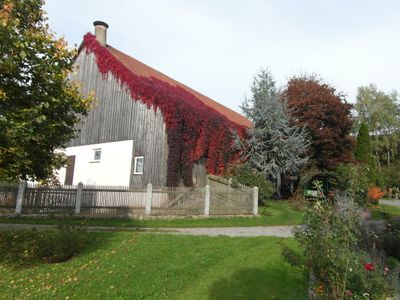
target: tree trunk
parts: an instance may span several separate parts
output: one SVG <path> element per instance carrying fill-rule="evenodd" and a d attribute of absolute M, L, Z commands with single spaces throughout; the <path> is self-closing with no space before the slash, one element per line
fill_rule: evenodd
<path fill-rule="evenodd" d="M 378 149 L 378 142 L 379 144 L 378 134 L 374 132 L 375 145 L 374 146 L 375 153 L 377 160 L 379 173 L 381 173 L 381 166 L 380 157 Z"/>
<path fill-rule="evenodd" d="M 380 159 L 378 151 L 375 152 L 376 154 L 378 165 L 379 174 L 381 171 L 381 166 Z"/>
<path fill-rule="evenodd" d="M 281 174 L 279 171 L 276 178 L 276 190 L 278 198 L 280 199 L 282 198 L 281 195 Z"/>

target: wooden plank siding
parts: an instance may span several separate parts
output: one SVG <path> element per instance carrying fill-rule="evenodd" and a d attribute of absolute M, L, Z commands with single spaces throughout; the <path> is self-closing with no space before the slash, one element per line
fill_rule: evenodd
<path fill-rule="evenodd" d="M 98 70 L 94 55 L 81 51 L 76 60 L 76 72 L 71 75 L 71 79 L 79 81 L 82 94 L 86 96 L 90 93 L 94 93 L 96 100 L 87 117 L 82 118 L 81 123 L 76 126 L 80 131 L 77 137 L 69 143 L 68 147 L 128 140 L 133 140 L 133 149 L 130 184 L 131 187 L 142 187 L 151 182 L 156 187 L 166 185 L 168 149 L 166 129 L 161 111 L 149 108 L 139 101 L 133 101 L 126 86 L 121 85 L 119 81 L 110 73 L 105 78 Z M 133 164 L 134 156 L 144 156 L 144 168 L 142 175 L 133 175 Z"/>

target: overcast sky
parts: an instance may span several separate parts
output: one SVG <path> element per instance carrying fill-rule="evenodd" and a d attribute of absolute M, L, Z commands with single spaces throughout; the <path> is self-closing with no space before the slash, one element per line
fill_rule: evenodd
<path fill-rule="evenodd" d="M 227 106 L 239 112 L 239 106 L 249 91 L 252 78 L 261 67 L 269 68 L 281 86 L 292 76 L 304 73 L 316 73 L 348 96 L 348 102 L 355 102 L 357 87 L 374 82 L 383 91 L 400 90 L 400 0 L 279 0 L 274 1 L 260 0 L 200 0 L 196 1 L 182 0 L 148 0 L 144 1 L 124 0 L 47 0 L 45 6 L 51 28 L 60 36 L 64 35 L 70 45 L 79 44 L 87 31 L 93 32 L 93 21 L 102 20 L 109 24 L 107 43 L 118 49 Z"/>

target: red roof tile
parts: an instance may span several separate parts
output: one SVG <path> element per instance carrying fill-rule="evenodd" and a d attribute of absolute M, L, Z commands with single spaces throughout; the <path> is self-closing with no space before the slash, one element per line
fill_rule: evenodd
<path fill-rule="evenodd" d="M 148 78 L 152 77 L 165 82 L 173 86 L 176 86 L 182 88 L 188 92 L 193 94 L 206 105 L 212 108 L 223 115 L 231 121 L 240 125 L 247 127 L 251 127 L 251 122 L 246 118 L 238 113 L 211 99 L 202 94 L 179 82 L 154 69 L 139 61 L 116 49 L 108 45 L 107 48 L 113 56 L 121 62 L 132 72 L 140 76 L 148 77 Z"/>

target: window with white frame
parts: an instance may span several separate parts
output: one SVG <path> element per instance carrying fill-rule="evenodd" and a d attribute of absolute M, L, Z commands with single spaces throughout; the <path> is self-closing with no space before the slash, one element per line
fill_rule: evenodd
<path fill-rule="evenodd" d="M 134 159 L 134 174 L 143 174 L 143 163 L 144 161 L 143 156 L 135 156 Z"/>
<path fill-rule="evenodd" d="M 93 161 L 99 162 L 101 159 L 101 148 L 96 148 L 98 149 L 93 149 L 93 155 L 92 157 Z"/>

